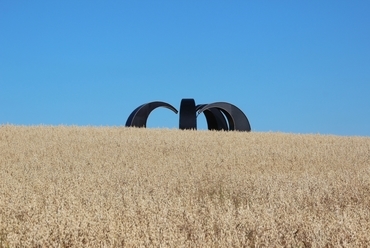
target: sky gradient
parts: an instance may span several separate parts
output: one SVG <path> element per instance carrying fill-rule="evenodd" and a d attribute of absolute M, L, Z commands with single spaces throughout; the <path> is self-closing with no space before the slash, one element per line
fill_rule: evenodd
<path fill-rule="evenodd" d="M 141 104 L 153 101 L 164 101 L 179 109 L 181 98 L 194 98 L 196 103 L 229 102 L 240 108 L 248 117 L 253 131 L 262 132 L 313 133 L 353 136 L 370 136 L 370 2 L 365 1 L 128 1 L 0 1 L 0 124 L 33 125 L 69 125 L 122 126 L 131 112 Z M 148 127 L 177 128 L 179 116 L 166 109 L 158 108 L 149 116 Z M 201 114 L 198 118 L 198 127 L 205 130 L 205 118 Z"/>

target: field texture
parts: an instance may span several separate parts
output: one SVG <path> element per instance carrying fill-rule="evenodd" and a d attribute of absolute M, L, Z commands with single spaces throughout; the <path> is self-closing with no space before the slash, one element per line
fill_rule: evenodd
<path fill-rule="evenodd" d="M 275 133 L 252 133 L 168 130 L 164 129 L 142 129 L 119 127 L 86 127 L 42 126 L 28 127 L 5 125 L 0 127 L 0 247 L 370 247 L 370 137 L 348 137 Z"/>

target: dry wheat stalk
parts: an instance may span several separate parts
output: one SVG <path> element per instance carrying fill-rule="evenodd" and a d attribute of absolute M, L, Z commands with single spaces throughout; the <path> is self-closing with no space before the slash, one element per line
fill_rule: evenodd
<path fill-rule="evenodd" d="M 272 247 L 370 247 L 370 137 L 348 137 L 275 133 L 255 133 L 192 131 L 114 127 L 19 126 L 3 125 L 0 130 L 0 247 L 148 247 L 256 247 L 267 246 Z"/>

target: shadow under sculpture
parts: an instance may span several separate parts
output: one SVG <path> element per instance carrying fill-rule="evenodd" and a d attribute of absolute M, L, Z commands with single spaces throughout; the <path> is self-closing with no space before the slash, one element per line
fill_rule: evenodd
<path fill-rule="evenodd" d="M 250 124 L 244 113 L 236 106 L 226 102 L 217 102 L 210 104 L 203 104 L 195 105 L 194 99 L 182 99 L 180 106 L 179 129 L 197 129 L 197 124 L 196 119 L 199 114 L 204 113 L 208 126 L 208 130 L 225 130 L 246 131 L 248 132 L 252 130 Z M 144 104 L 135 109 L 130 115 L 126 122 L 126 126 L 145 127 L 148 117 L 153 110 L 158 107 L 164 107 L 171 110 L 177 114 L 178 112 L 173 106 L 167 103 L 157 101 Z"/>

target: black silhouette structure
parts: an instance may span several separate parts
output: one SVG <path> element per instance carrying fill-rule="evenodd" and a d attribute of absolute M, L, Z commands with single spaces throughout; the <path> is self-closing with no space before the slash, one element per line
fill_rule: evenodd
<path fill-rule="evenodd" d="M 209 109 L 205 109 L 202 111 L 206 118 L 207 123 L 208 127 L 208 130 L 229 130 L 227 122 L 224 115 L 222 113 L 219 109 L 215 108 L 207 108 Z M 196 110 L 198 112 L 198 116 L 200 114 L 199 110 L 203 108 L 209 104 L 199 104 L 201 105 L 197 105 Z"/>
<path fill-rule="evenodd" d="M 225 102 L 217 102 L 209 104 L 202 104 L 196 105 L 194 99 L 182 99 L 180 104 L 179 129 L 197 129 L 197 116 L 204 112 L 209 130 L 241 131 L 251 131 L 251 127 L 247 117 L 239 108 L 232 104 Z M 159 107 L 164 107 L 170 109 L 177 114 L 178 112 L 173 106 L 167 103 L 159 101 L 147 103 L 138 107 L 131 113 L 126 122 L 126 126 L 133 127 L 146 127 L 146 124 L 148 117 L 153 110 Z"/>
<path fill-rule="evenodd" d="M 182 99 L 180 106 L 179 126 L 180 129 L 197 129 L 196 116 L 196 107 L 194 99 Z"/>
<path fill-rule="evenodd" d="M 222 120 L 222 114 L 227 117 L 228 125 L 228 130 L 247 131 L 251 131 L 250 123 L 244 113 L 238 108 L 234 105 L 224 102 L 215 102 L 217 103 L 208 104 L 200 108 L 198 111 L 199 114 L 209 109 L 213 116 L 208 118 L 205 113 L 208 125 L 208 129 L 213 129 L 217 126 L 216 130 L 226 130 L 225 121 L 224 117 Z M 217 113 L 218 110 L 221 113 Z M 210 116 L 209 112 L 207 116 Z"/>
<path fill-rule="evenodd" d="M 131 113 L 126 122 L 126 126 L 137 127 L 146 127 L 146 125 L 148 117 L 153 110 L 159 107 L 163 107 L 167 108 L 171 110 L 177 114 L 178 112 L 176 108 L 175 108 L 171 105 L 167 103 L 159 101 L 155 101 L 153 102 L 147 103 L 142 105 L 138 107 Z"/>

